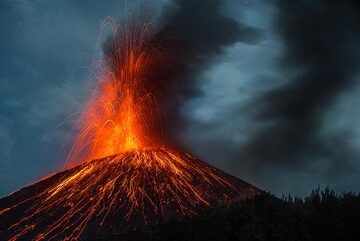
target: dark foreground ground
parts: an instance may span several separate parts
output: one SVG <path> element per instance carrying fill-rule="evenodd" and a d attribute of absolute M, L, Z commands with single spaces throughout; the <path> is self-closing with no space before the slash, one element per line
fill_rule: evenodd
<path fill-rule="evenodd" d="M 132 230 L 105 240 L 122 240 L 133 241 L 137 240 L 156 241 L 204 241 L 208 240 L 221 241 L 231 241 L 235 240 L 248 241 L 296 241 L 300 240 L 329 241 L 345 241 L 360 240 L 360 194 L 346 193 L 339 195 L 327 188 L 322 191 L 318 189 L 313 191 L 311 195 L 303 199 L 288 197 L 281 199 L 276 198 L 272 195 L 266 193 L 250 199 L 236 202 L 230 206 L 225 206 L 210 210 L 206 210 L 197 217 L 186 217 L 181 220 L 169 220 L 154 226 L 140 226 Z"/>

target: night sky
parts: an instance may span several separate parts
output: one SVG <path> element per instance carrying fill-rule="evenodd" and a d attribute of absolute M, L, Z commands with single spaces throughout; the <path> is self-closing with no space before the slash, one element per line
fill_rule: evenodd
<path fill-rule="evenodd" d="M 143 4 L 153 19 L 156 32 L 169 31 L 173 35 L 186 40 L 189 47 L 184 58 L 191 68 L 181 76 L 185 87 L 179 91 L 174 111 L 176 118 L 172 135 L 182 147 L 205 161 L 255 185 L 278 195 L 286 194 L 305 195 L 318 186 L 329 185 L 337 191 L 360 191 L 360 67 L 360 4 L 355 1 L 313 0 L 286 1 L 246 0 L 142 0 Z M 108 33 L 99 40 L 99 30 L 104 19 L 109 15 L 121 20 L 126 13 L 125 6 L 131 10 L 136 4 L 125 4 L 124 0 L 97 1 L 93 0 L 0 0 L 0 25 L 1 29 L 0 62 L 0 196 L 4 196 L 61 168 L 64 155 L 61 150 L 67 135 L 74 123 L 74 116 L 89 95 L 94 77 L 92 65 L 103 53 L 103 43 Z"/>

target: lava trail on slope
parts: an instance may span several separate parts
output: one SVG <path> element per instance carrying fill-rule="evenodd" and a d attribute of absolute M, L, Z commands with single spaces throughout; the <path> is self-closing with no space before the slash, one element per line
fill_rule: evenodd
<path fill-rule="evenodd" d="M 0 200 L 0 239 L 9 240 L 74 240 L 106 235 L 115 234 L 140 223 L 155 223 L 163 219 L 184 215 L 192 215 L 197 213 L 206 206 L 215 206 L 228 203 L 258 194 L 260 190 L 245 182 L 221 171 L 214 167 L 188 154 L 163 147 L 150 149 L 134 150 L 81 164 L 71 169 L 56 174 Z"/>

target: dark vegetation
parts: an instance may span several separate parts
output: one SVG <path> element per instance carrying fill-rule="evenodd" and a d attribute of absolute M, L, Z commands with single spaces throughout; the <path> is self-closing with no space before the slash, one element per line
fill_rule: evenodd
<path fill-rule="evenodd" d="M 280 199 L 268 193 L 263 194 L 253 198 L 237 202 L 229 206 L 224 206 L 213 209 L 204 210 L 200 215 L 193 217 L 186 217 L 181 220 L 169 220 L 154 226 L 145 225 L 107 240 L 122 240 L 135 241 L 139 240 L 154 241 L 204 241 L 208 240 L 221 241 L 229 240 L 250 241 L 279 241 L 308 240 L 345 241 L 360 240 L 360 195 L 351 193 L 337 194 L 328 187 L 323 190 L 316 189 L 307 197 L 302 199 L 289 196 Z"/>

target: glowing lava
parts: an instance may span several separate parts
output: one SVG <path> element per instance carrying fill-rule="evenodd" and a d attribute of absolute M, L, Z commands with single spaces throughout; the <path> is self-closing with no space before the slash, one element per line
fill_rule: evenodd
<path fill-rule="evenodd" d="M 68 158 L 66 167 L 130 150 L 160 146 L 160 122 L 157 113 L 158 109 L 153 92 L 155 88 L 156 83 L 149 83 L 149 75 L 150 71 L 154 71 L 154 62 L 160 57 L 159 52 L 154 50 L 150 45 L 146 43 L 150 35 L 148 25 L 138 26 L 129 24 L 123 27 L 115 23 L 111 18 L 107 18 L 104 25 L 108 24 L 112 27 L 113 33 L 113 39 L 109 47 L 111 51 L 105 56 L 105 60 L 102 64 L 102 71 L 100 80 L 90 99 L 86 104 L 80 117 L 80 130 Z"/>

